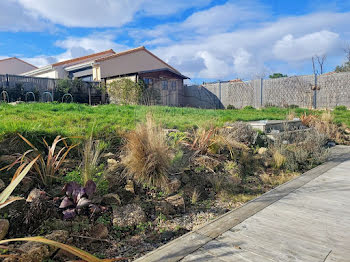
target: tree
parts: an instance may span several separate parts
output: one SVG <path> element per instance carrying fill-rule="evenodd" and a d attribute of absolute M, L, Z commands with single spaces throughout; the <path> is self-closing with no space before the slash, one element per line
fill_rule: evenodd
<path fill-rule="evenodd" d="M 269 75 L 269 78 L 273 79 L 278 78 L 284 77 L 288 77 L 288 76 L 281 73 L 274 73 L 271 75 Z"/>
<path fill-rule="evenodd" d="M 327 56 L 325 54 L 321 56 L 317 55 L 316 55 L 312 57 L 312 61 L 313 71 L 315 75 L 319 74 L 323 74 L 324 72 L 324 64 L 326 60 Z"/>
<path fill-rule="evenodd" d="M 344 46 L 343 50 L 346 56 L 347 61 L 342 65 L 338 66 L 335 68 L 335 72 L 350 72 L 350 43 L 347 43 L 345 47 Z"/>

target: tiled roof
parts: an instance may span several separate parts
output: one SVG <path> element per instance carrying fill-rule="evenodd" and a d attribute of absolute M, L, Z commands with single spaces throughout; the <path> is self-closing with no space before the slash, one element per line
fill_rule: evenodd
<path fill-rule="evenodd" d="M 27 62 L 16 57 L 9 57 L 11 58 L 7 58 L 0 60 L 0 62 L 9 60 L 13 60 L 14 59 L 24 63 L 35 68 L 37 68 L 37 67 Z"/>
<path fill-rule="evenodd" d="M 88 59 L 97 57 L 103 55 L 111 54 L 112 55 L 116 53 L 112 50 L 114 49 L 109 49 L 111 50 L 108 50 L 101 52 L 89 55 L 76 58 L 59 62 L 57 63 L 52 64 L 52 66 L 59 66 L 67 64 L 74 63 Z"/>

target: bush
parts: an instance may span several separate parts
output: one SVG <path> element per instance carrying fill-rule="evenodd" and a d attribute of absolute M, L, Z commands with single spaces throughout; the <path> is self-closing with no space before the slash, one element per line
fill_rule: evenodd
<path fill-rule="evenodd" d="M 114 81 L 107 85 L 107 89 L 110 99 L 112 103 L 123 104 L 137 104 L 139 103 L 142 96 L 144 85 L 140 82 L 136 83 L 129 79 L 125 78 L 123 79 L 119 79 Z"/>
<path fill-rule="evenodd" d="M 223 128 L 220 131 L 221 135 L 222 135 L 228 140 L 233 140 L 244 144 L 248 146 L 255 144 L 258 134 L 249 124 L 239 121 L 236 122 L 228 124 Z"/>
<path fill-rule="evenodd" d="M 237 109 L 232 105 L 228 105 L 226 109 L 231 110 Z"/>
<path fill-rule="evenodd" d="M 145 124 L 139 124 L 134 131 L 129 132 L 126 136 L 126 143 L 123 149 L 124 153 L 121 158 L 121 162 L 126 168 L 128 176 L 132 177 L 137 182 L 152 187 L 167 188 L 168 178 L 167 173 L 171 163 L 171 154 L 168 146 L 166 142 L 166 135 L 159 125 L 156 125 L 152 117 L 149 114 Z"/>
<path fill-rule="evenodd" d="M 247 110 L 254 110 L 256 109 L 252 106 L 246 106 L 242 109 Z"/>
<path fill-rule="evenodd" d="M 274 153 L 273 157 L 275 165 L 278 169 L 282 166 L 291 171 L 300 171 L 307 170 L 312 168 L 316 165 L 322 163 L 325 159 L 327 155 L 328 150 L 324 147 L 327 140 L 325 135 L 320 133 L 314 129 L 309 130 L 301 132 L 284 132 L 277 136 L 274 142 L 271 146 Z"/>
<path fill-rule="evenodd" d="M 347 111 L 347 107 L 343 105 L 339 106 L 337 106 L 333 109 L 336 111 Z"/>

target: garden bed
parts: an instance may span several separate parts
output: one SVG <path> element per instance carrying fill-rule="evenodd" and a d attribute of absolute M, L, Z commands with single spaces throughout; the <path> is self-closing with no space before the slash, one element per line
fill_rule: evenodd
<path fill-rule="evenodd" d="M 254 130 L 247 124 L 235 120 L 242 118 L 246 120 L 256 120 L 268 118 L 286 119 L 287 109 L 207 110 L 180 108 L 127 106 L 123 107 L 112 106 L 90 107 L 79 105 L 41 104 L 33 105 L 21 104 L 16 106 L 0 105 L 0 111 L 4 118 L 0 125 L 0 169 L 17 160 L 17 164 L 3 170 L 1 180 L 4 186 L 9 184 L 17 168 L 36 161 L 31 170 L 11 194 L 24 197 L 1 209 L 1 221 L 9 220 L 9 228 L 5 238 L 14 238 L 40 235 L 80 248 L 100 258 L 122 258 L 126 261 L 130 261 L 182 235 L 291 179 L 323 162 L 327 155 L 327 144 L 331 140 L 348 141 L 348 134 L 339 126 L 328 120 L 304 114 L 307 110 L 294 111 L 311 128 L 290 138 L 290 134 L 279 134 L 273 143 L 266 138 L 265 134 Z M 1 252 L 6 255 L 13 254 L 27 261 L 37 261 L 40 248 L 39 257 L 48 261 L 66 261 L 74 258 L 59 249 L 50 250 L 15 242 Z M 70 138 L 55 138 L 59 133 Z M 21 261 L 8 257 L 6 261 Z M 36 258 L 28 256 L 31 251 Z"/>

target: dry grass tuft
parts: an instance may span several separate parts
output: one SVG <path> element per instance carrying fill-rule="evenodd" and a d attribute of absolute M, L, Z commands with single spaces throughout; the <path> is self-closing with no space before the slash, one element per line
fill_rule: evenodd
<path fill-rule="evenodd" d="M 348 140 L 341 127 L 340 127 L 334 123 L 334 118 L 332 114 L 331 115 L 331 111 L 328 110 L 324 112 L 318 117 L 314 115 L 303 115 L 301 118 L 303 124 L 309 127 L 313 127 L 314 128 L 320 133 L 326 135 L 328 139 L 335 141 L 336 143 L 343 144 L 347 144 Z"/>
<path fill-rule="evenodd" d="M 280 168 L 284 165 L 286 161 L 286 157 L 281 154 L 280 152 L 276 150 L 273 155 L 273 159 L 275 167 L 279 169 Z"/>
<path fill-rule="evenodd" d="M 192 194 L 191 201 L 192 204 L 196 204 L 198 201 L 200 197 L 200 192 L 196 189 L 198 188 L 195 188 Z"/>
<path fill-rule="evenodd" d="M 171 153 L 166 142 L 166 137 L 165 133 L 160 126 L 155 123 L 151 115 L 148 115 L 145 124 L 139 124 L 134 131 L 129 132 L 126 136 L 126 143 L 124 147 L 124 154 L 121 160 L 122 164 L 126 167 L 127 174 L 135 180 L 136 182 L 152 186 L 163 188 L 167 188 L 168 178 L 167 174 L 171 161 Z"/>
<path fill-rule="evenodd" d="M 296 173 L 289 173 L 281 172 L 281 173 L 277 175 L 264 173 L 260 175 L 260 178 L 263 183 L 264 184 L 273 186 L 274 187 L 283 184 L 296 177 L 300 174 Z"/>

